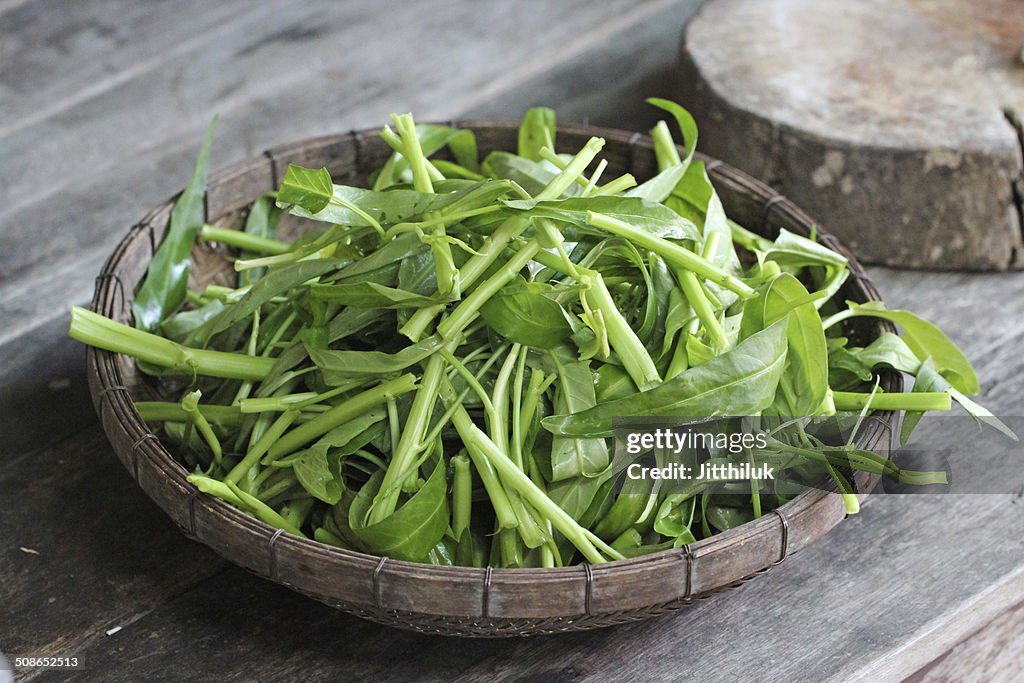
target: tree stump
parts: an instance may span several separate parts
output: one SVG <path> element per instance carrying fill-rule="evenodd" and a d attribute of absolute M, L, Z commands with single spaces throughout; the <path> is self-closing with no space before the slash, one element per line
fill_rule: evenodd
<path fill-rule="evenodd" d="M 694 113 L 701 128 L 701 149 L 768 182 L 839 236 L 865 261 L 896 266 L 944 269 L 1002 270 L 1024 266 L 1022 242 L 1022 120 L 1024 116 L 1024 3 L 1019 0 L 832 0 L 711 0 L 690 21 L 684 30 L 680 63 L 680 101 Z"/>

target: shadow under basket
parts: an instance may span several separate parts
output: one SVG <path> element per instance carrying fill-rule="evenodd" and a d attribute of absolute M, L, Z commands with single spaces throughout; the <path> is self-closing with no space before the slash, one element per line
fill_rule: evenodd
<path fill-rule="evenodd" d="M 113 449 L 139 485 L 187 534 L 238 565 L 348 613 L 385 624 L 423 632 L 478 637 L 518 636 L 597 628 L 651 617 L 684 607 L 755 577 L 818 539 L 845 517 L 842 498 L 833 491 L 810 489 L 768 515 L 688 546 L 622 561 L 548 569 L 511 569 L 442 567 L 399 561 L 332 547 L 277 530 L 215 498 L 201 494 L 186 479 L 188 472 L 139 417 L 132 402 L 152 397 L 154 388 L 129 357 L 89 348 L 88 373 L 94 404 Z M 276 188 L 288 164 L 328 168 L 336 182 L 365 185 L 368 174 L 383 164 L 391 151 L 371 129 L 315 139 L 278 147 L 210 176 L 205 203 L 206 222 L 238 227 L 250 202 Z M 168 201 L 130 229 L 108 260 L 97 280 L 92 309 L 117 321 L 130 323 L 132 298 L 167 227 L 173 201 Z M 808 236 L 814 222 L 800 209 L 762 183 L 717 160 L 702 157 L 729 216 L 749 229 L 773 238 L 780 227 Z M 557 134 L 558 151 L 575 152 L 593 135 L 605 137 L 606 178 L 630 171 L 641 182 L 657 171 L 651 138 L 630 132 L 563 125 Z M 817 227 L 816 240 L 848 258 L 851 274 L 839 297 L 860 302 L 880 299 L 858 261 L 833 237 Z M 463 122 L 454 124 L 475 131 L 481 152 L 516 149 L 518 124 L 495 122 Z M 898 414 L 880 412 L 857 437 L 859 448 L 887 448 L 898 431 Z M 196 247 L 193 284 L 225 279 L 224 260 L 205 245 Z M 843 333 L 864 345 L 892 327 L 884 321 L 862 318 L 849 321 Z M 859 496 L 866 496 L 878 479 L 858 471 L 853 480 Z M 901 391 L 901 377 L 892 373 L 882 376 L 881 386 L 886 392 Z"/>

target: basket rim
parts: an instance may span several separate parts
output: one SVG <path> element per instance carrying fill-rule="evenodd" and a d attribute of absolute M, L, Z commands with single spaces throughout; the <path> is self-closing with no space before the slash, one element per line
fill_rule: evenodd
<path fill-rule="evenodd" d="M 145 434 L 135 446 L 188 494 L 190 510 L 199 502 L 218 515 L 273 537 L 273 541 L 287 539 L 287 546 L 374 568 L 374 578 L 387 564 L 388 572 L 430 573 L 435 576 L 487 582 L 504 579 L 578 578 L 585 571 L 589 585 L 593 575 L 628 568 L 642 568 L 686 559 L 687 586 L 691 588 L 694 559 L 710 555 L 776 528 L 782 536 L 781 562 L 789 553 L 787 533 L 791 516 L 805 508 L 810 508 L 839 491 L 835 484 L 807 490 L 770 513 L 739 526 L 680 547 L 597 565 L 581 564 L 552 568 L 450 567 L 411 562 L 328 545 L 311 538 L 295 536 L 271 526 L 212 496 L 198 496 L 199 490 L 187 481 L 188 471 L 162 442 L 152 434 L 135 409 L 115 359 L 117 354 L 90 348 L 90 371 L 97 383 L 89 383 L 98 412 L 106 402 L 116 412 L 116 418 L 130 434 Z M 152 219 L 169 211 L 176 196 L 157 206 L 118 243 L 97 279 L 93 308 L 102 311 L 105 304 L 113 305 L 119 294 L 122 306 L 130 307 L 136 283 L 124 283 L 115 273 L 128 246 L 149 228 L 149 240 L 153 244 Z M 798 207 L 763 183 L 725 163 L 699 153 L 694 157 L 704 162 L 712 181 L 727 179 L 745 186 L 753 193 L 765 198 L 765 216 L 774 211 L 795 216 L 799 221 L 817 225 Z M 209 176 L 207 188 L 242 172 L 249 164 L 270 157 L 272 170 L 275 156 L 283 150 L 327 144 L 340 138 L 337 134 L 299 140 L 227 166 Z M 848 258 L 851 276 L 868 300 L 882 300 L 856 258 L 831 234 L 819 228 L 816 241 Z M 641 133 L 601 127 L 559 125 L 558 132 L 600 136 L 644 150 L 653 146 L 650 137 Z M 490 120 L 457 120 L 444 123 L 473 130 L 518 128 L 519 123 Z M 861 477 L 855 485 L 860 497 L 866 496 L 878 478 Z M 355 137 L 358 157 L 362 139 L 378 132 L 375 128 L 341 134 Z M 893 412 L 875 414 L 889 426 L 891 438 Z M 880 320 L 874 327 L 879 333 L 892 327 Z M 878 436 L 866 435 L 862 443 Z M 195 529 L 185 530 L 195 536 Z"/>

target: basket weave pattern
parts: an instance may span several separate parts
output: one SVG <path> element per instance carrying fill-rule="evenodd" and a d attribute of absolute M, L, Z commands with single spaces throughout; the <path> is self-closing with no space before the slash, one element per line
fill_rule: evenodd
<path fill-rule="evenodd" d="M 772 513 L 741 526 L 681 548 L 617 562 L 550 569 L 511 569 L 440 567 L 398 561 L 328 546 L 279 531 L 219 500 L 201 494 L 185 479 L 188 473 L 138 416 L 132 401 L 152 397 L 153 390 L 128 357 L 89 348 L 88 373 L 94 404 L 113 449 L 139 485 L 189 537 L 200 541 L 238 565 L 344 611 L 376 622 L 424 632 L 490 637 L 552 633 L 600 627 L 652 617 L 699 601 L 758 575 L 818 539 L 846 516 L 840 496 L 812 488 Z M 229 225 L 237 222 L 253 199 L 277 187 L 288 164 L 328 168 L 336 182 L 359 184 L 386 160 L 391 150 L 371 131 L 355 131 L 275 148 L 210 177 L 205 202 L 206 222 Z M 168 224 L 171 200 L 146 215 L 116 247 L 96 281 L 92 309 L 118 321 L 131 323 L 131 299 Z M 702 157 L 729 216 L 750 229 L 773 238 L 780 227 L 807 236 L 815 224 L 803 211 L 765 185 L 719 161 Z M 558 132 L 559 151 L 575 151 L 592 135 L 604 136 L 609 175 L 631 172 L 641 181 L 657 172 L 652 142 L 647 136 L 603 129 L 563 126 Z M 860 302 L 880 299 L 857 260 L 833 237 L 818 228 L 817 241 L 849 258 L 851 275 L 840 296 Z M 470 122 L 453 124 L 474 129 L 481 151 L 516 148 L 517 125 L 507 123 Z M 882 412 L 857 438 L 860 448 L 889 447 L 898 431 L 898 415 Z M 856 319 L 843 332 L 858 343 L 866 343 L 892 327 L 883 321 Z M 853 480 L 857 491 L 866 496 L 878 478 L 858 472 Z M 209 277 L 215 259 L 199 259 L 193 270 L 196 278 Z M 902 378 L 893 373 L 881 377 L 884 391 L 900 391 Z"/>

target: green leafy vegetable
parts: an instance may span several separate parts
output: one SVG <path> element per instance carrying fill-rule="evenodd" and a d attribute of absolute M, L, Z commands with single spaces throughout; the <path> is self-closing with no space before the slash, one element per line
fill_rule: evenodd
<path fill-rule="evenodd" d="M 185 301 L 191 254 L 197 233 L 203 221 L 205 188 L 209 155 L 216 123 L 215 117 L 209 125 L 198 156 L 193 177 L 174 204 L 165 237 L 150 262 L 147 274 L 132 303 L 135 326 L 140 330 L 151 331 Z"/>
<path fill-rule="evenodd" d="M 783 230 L 771 240 L 730 221 L 703 162 L 695 159 L 696 124 L 678 104 L 655 99 L 682 133 L 681 148 L 665 120 L 651 130 L 657 171 L 651 178 L 602 177 L 616 159 L 601 159 L 604 140 L 591 137 L 573 154 L 555 153 L 555 113 L 531 108 L 519 129 L 516 150 L 490 150 L 481 164 L 473 131 L 415 122 L 410 114 L 395 115 L 379 134 L 393 151 L 365 188 L 334 183 L 328 170 L 289 166 L 280 187 L 218 225 L 203 224 L 203 192 L 213 124 L 207 132 L 191 182 L 176 202 L 169 227 L 134 301 L 135 328 L 74 307 L 69 335 L 95 347 L 134 357 L 150 375 L 154 393 L 182 399 L 138 402 L 137 411 L 174 449 L 195 487 L 279 529 L 331 545 L 400 559 L 442 565 L 548 567 L 612 561 L 687 545 L 762 517 L 810 485 L 834 481 L 850 513 L 860 509 L 847 475 L 851 468 L 911 483 L 937 483 L 943 473 L 909 472 L 847 438 L 843 425 L 874 411 L 905 410 L 905 438 L 925 410 L 949 410 L 954 402 L 983 424 L 1014 436 L 996 417 L 968 397 L 979 390 L 978 378 L 961 352 L 933 325 L 906 311 L 836 299 L 850 272 L 846 259 L 811 238 Z M 695 433 L 764 437 L 764 442 L 628 449 L 615 429 L 617 419 L 668 417 Z M 225 251 L 237 278 L 186 291 L 196 234 Z M 837 326 L 855 315 L 886 319 L 902 329 L 867 341 Z M 632 477 L 631 466 L 715 470 L 688 482 Z M 879 378 L 894 371 L 916 376 L 912 393 L 882 392 Z M 285 210 L 310 230 L 292 242 L 281 241 L 276 224 Z M 726 466 L 773 469 L 774 482 Z"/>

